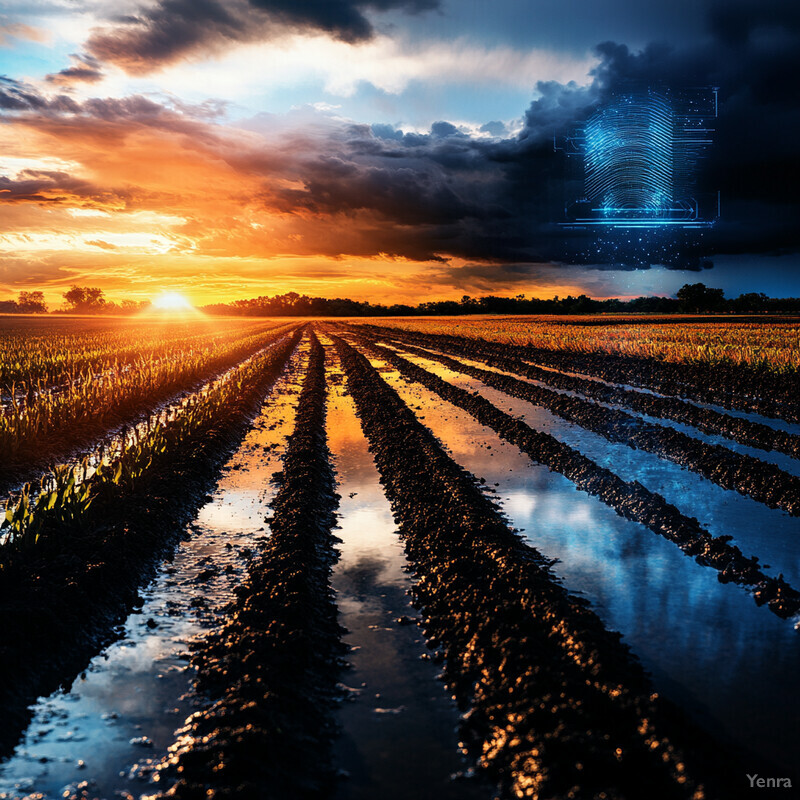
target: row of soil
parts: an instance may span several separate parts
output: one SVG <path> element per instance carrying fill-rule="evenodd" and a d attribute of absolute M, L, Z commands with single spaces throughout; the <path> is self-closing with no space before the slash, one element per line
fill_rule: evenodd
<path fill-rule="evenodd" d="M 785 453 L 796 458 L 800 456 L 800 436 L 747 419 L 737 417 L 672 397 L 666 397 L 633 390 L 536 366 L 522 359 L 495 352 L 494 346 L 467 339 L 463 344 L 454 345 L 437 340 L 433 337 L 404 331 L 396 335 L 392 333 L 391 339 L 406 344 L 417 344 L 425 348 L 440 347 L 450 354 L 483 362 L 492 367 L 527 377 L 565 391 L 575 392 L 603 403 L 624 406 L 640 413 L 655 417 L 675 420 L 712 435 L 720 435 L 755 448 Z M 380 329 L 374 328 L 375 334 L 382 335 Z"/>
<path fill-rule="evenodd" d="M 616 634 L 608 632 L 586 602 L 571 596 L 554 578 L 544 557 L 519 539 L 473 477 L 454 462 L 363 355 L 335 337 L 352 393 L 416 577 L 415 599 L 423 614 L 423 627 L 430 647 L 440 648 L 445 660 L 444 679 L 464 713 L 461 734 L 465 750 L 481 772 L 499 787 L 500 797 L 641 797 L 641 787 L 647 785 L 651 799 L 723 795 L 711 775 L 721 775 L 720 766 L 702 740 L 671 706 L 655 695 L 643 671 Z"/>
<path fill-rule="evenodd" d="M 652 358 L 555 350 L 481 340 L 480 347 L 499 356 L 510 355 L 561 370 L 599 377 L 613 383 L 642 387 L 664 394 L 720 405 L 727 408 L 756 412 L 766 416 L 800 423 L 800 373 L 778 373 L 765 368 L 756 368 L 719 362 L 711 364 L 667 362 Z M 428 338 L 439 346 L 446 344 L 463 348 L 477 342 L 472 338 L 432 333 Z M 388 326 L 380 328 L 381 332 L 404 333 Z"/>
<path fill-rule="evenodd" d="M 725 489 L 734 490 L 772 508 L 779 508 L 800 517 L 800 478 L 784 471 L 777 466 L 721 446 L 701 441 L 677 430 L 646 421 L 622 411 L 553 390 L 504 374 L 475 367 L 445 355 L 409 345 L 402 345 L 410 351 L 441 363 L 454 370 L 478 379 L 494 388 L 547 409 L 562 418 L 600 435 L 610 441 L 655 454 L 696 472 Z"/>
<path fill-rule="evenodd" d="M 0 753 L 12 748 L 28 721 L 27 706 L 38 696 L 47 695 L 79 673 L 93 655 L 115 637 L 115 628 L 139 601 L 138 589 L 152 574 L 160 558 L 174 547 L 183 525 L 193 517 L 213 484 L 218 469 L 241 439 L 271 386 L 282 372 L 302 333 L 298 331 L 275 346 L 264 358 L 245 391 L 220 414 L 197 431 L 182 446 L 162 452 L 138 479 L 132 492 L 112 483 L 103 484 L 86 512 L 69 525 L 62 518 L 46 517 L 35 546 L 3 546 L 3 567 L 0 571 L 0 618 L 4 619 L 0 642 L 0 705 L 4 710 L 4 725 L 0 727 Z"/>
<path fill-rule="evenodd" d="M 456 386 L 403 358 L 388 348 L 359 339 L 361 346 L 394 367 L 404 376 L 419 383 L 454 405 L 466 411 L 483 424 L 495 431 L 504 439 L 517 446 L 533 460 L 566 477 L 581 490 L 598 497 L 623 517 L 640 523 L 678 545 L 687 556 L 695 557 L 698 563 L 718 569 L 721 582 L 733 582 L 751 588 L 758 605 L 766 603 L 773 612 L 786 619 L 800 612 L 800 594 L 781 577 L 768 577 L 760 570 L 757 558 L 746 558 L 737 546 L 731 544 L 729 536 L 713 537 L 694 517 L 687 517 L 660 495 L 649 490 L 637 481 L 629 482 L 547 433 L 535 430 L 522 421 L 500 410 L 486 399 Z"/>
<path fill-rule="evenodd" d="M 0 489 L 11 487 L 37 474 L 50 463 L 67 460 L 78 449 L 122 426 L 133 424 L 144 416 L 151 414 L 158 405 L 195 390 L 204 383 L 266 347 L 285 334 L 291 326 L 285 325 L 247 338 L 238 345 L 234 344 L 214 356 L 198 358 L 193 364 L 167 364 L 164 380 L 158 379 L 158 363 L 147 365 L 148 373 L 127 376 L 125 388 L 101 378 L 84 386 L 70 387 L 81 395 L 74 404 L 62 395 L 49 393 L 37 398 L 34 403 L 4 411 L 7 418 L 0 450 Z"/>
<path fill-rule="evenodd" d="M 191 716 L 160 770 L 161 782 L 172 783 L 164 798 L 301 798 L 321 795 L 331 787 L 335 776 L 331 763 L 331 744 L 334 731 L 333 710 L 341 697 L 336 684 L 344 652 L 330 580 L 331 568 L 337 557 L 332 531 L 338 502 L 325 433 L 326 386 L 323 348 L 313 334 L 309 366 L 297 409 L 296 426 L 288 442 L 270 524 L 272 533 L 251 566 L 229 609 L 230 621 L 197 644 L 193 659 L 198 671 L 197 689 L 213 701 L 209 707 Z"/>

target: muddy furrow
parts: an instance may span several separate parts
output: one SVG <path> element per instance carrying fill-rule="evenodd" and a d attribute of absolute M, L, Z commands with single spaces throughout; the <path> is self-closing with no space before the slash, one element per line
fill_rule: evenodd
<path fill-rule="evenodd" d="M 462 725 L 464 747 L 478 768 L 499 787 L 502 798 L 601 797 L 638 798 L 646 784 L 650 798 L 715 797 L 718 790 L 703 781 L 717 770 L 701 740 L 653 690 L 639 665 L 615 633 L 609 633 L 585 602 L 569 595 L 553 576 L 544 557 L 519 539 L 471 474 L 459 467 L 364 357 L 339 338 L 337 343 L 353 396 L 416 576 L 415 598 L 423 613 L 423 627 L 430 646 L 444 651 L 444 679 L 465 713 Z"/>
<path fill-rule="evenodd" d="M 719 571 L 719 579 L 724 582 L 734 582 L 751 589 L 758 605 L 766 603 L 773 612 L 786 619 L 800 612 L 800 594 L 781 577 L 767 577 L 759 568 L 757 559 L 745 557 L 737 546 L 730 544 L 727 536 L 714 537 L 694 518 L 687 517 L 660 495 L 649 490 L 638 482 L 628 482 L 549 434 L 535 430 L 522 421 L 502 411 L 484 398 L 453 385 L 384 347 L 362 341 L 361 346 L 393 366 L 406 377 L 423 385 L 444 399 L 465 410 L 480 422 L 494 430 L 504 439 L 517 446 L 533 460 L 568 478 L 581 490 L 598 497 L 623 517 L 641 523 L 654 532 L 677 544 L 685 553 L 704 565 L 713 567 Z"/>
<path fill-rule="evenodd" d="M 612 354 L 581 353 L 494 342 L 444 334 L 431 334 L 427 337 L 439 347 L 449 345 L 463 348 L 478 345 L 485 351 L 501 356 L 513 356 L 564 371 L 594 376 L 610 382 L 645 388 L 659 393 L 756 413 L 793 422 L 800 422 L 800 375 L 796 373 L 781 373 L 723 363 L 708 364 L 669 362 L 648 358 Z M 386 331 L 403 335 L 410 332 L 386 326 L 362 326 L 385 335 Z"/>
<path fill-rule="evenodd" d="M 725 489 L 734 490 L 772 508 L 779 508 L 794 516 L 800 516 L 800 478 L 784 471 L 777 466 L 723 447 L 698 440 L 680 431 L 645 421 L 626 412 L 552 390 L 504 374 L 475 367 L 445 355 L 409 346 L 417 353 L 457 371 L 478 379 L 491 387 L 544 408 L 564 419 L 602 436 L 610 441 L 655 454 L 701 475 Z"/>
<path fill-rule="evenodd" d="M 723 436 L 748 446 L 768 451 L 777 451 L 796 458 L 800 457 L 800 436 L 750 420 L 736 417 L 673 397 L 665 397 L 608 384 L 539 367 L 520 359 L 494 353 L 477 342 L 455 347 L 418 335 L 409 338 L 405 332 L 401 335 L 392 334 L 391 339 L 404 345 L 415 344 L 425 348 L 441 348 L 451 355 L 481 361 L 493 367 L 548 384 L 561 390 L 575 392 L 600 402 L 623 406 L 648 416 L 673 420 L 694 427 L 707 434 Z"/>
<path fill-rule="evenodd" d="M 178 452 L 165 454 L 163 464 L 133 492 L 120 496 L 112 489 L 96 499 L 89 518 L 78 526 L 45 532 L 37 546 L 11 552 L 0 572 L 0 701 L 4 724 L 0 728 L 0 753 L 10 751 L 29 721 L 28 707 L 38 696 L 49 695 L 61 685 L 69 684 L 97 651 L 114 639 L 116 625 L 126 618 L 138 600 L 139 588 L 151 577 L 159 559 L 177 543 L 185 523 L 192 519 L 213 485 L 217 471 L 238 444 L 267 393 L 281 373 L 300 338 L 299 331 L 275 347 L 261 375 L 246 394 L 197 439 Z"/>
<path fill-rule="evenodd" d="M 198 690 L 214 701 L 210 707 L 191 716 L 160 770 L 162 784 L 176 781 L 163 796 L 188 800 L 201 797 L 291 800 L 321 796 L 332 785 L 331 744 L 334 729 L 333 710 L 338 701 L 337 679 L 344 652 L 329 575 L 337 556 L 332 532 L 338 502 L 325 435 L 326 386 L 323 348 L 313 336 L 309 368 L 298 405 L 295 430 L 288 441 L 279 491 L 273 503 L 272 533 L 254 562 L 230 609 L 230 622 L 197 645 L 193 659 L 198 671 Z"/>

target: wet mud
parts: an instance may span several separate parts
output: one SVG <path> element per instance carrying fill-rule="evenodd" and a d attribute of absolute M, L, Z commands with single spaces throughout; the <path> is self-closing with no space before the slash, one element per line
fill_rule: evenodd
<path fill-rule="evenodd" d="M 609 382 L 650 389 L 662 394 L 716 404 L 725 408 L 756 412 L 765 415 L 800 423 L 800 376 L 796 373 L 776 373 L 765 368 L 760 369 L 721 363 L 712 364 L 676 363 L 647 358 L 609 354 L 590 354 L 480 341 L 465 337 L 431 334 L 424 337 L 439 348 L 449 345 L 467 349 L 476 347 L 502 357 L 512 356 L 564 371 L 599 377 Z M 407 336 L 409 332 L 382 326 L 372 326 L 373 331 L 385 333 L 388 328 L 392 335 Z"/>
<path fill-rule="evenodd" d="M 521 359 L 493 353 L 482 343 L 471 341 L 458 346 L 445 346 L 449 354 L 482 361 L 488 365 L 567 391 L 575 392 L 599 402 L 622 406 L 649 416 L 673 420 L 694 427 L 707 434 L 722 436 L 757 449 L 781 452 L 796 458 L 800 456 L 800 436 L 760 423 L 734 416 L 678 399 L 629 389 L 619 386 L 540 367 Z M 402 337 L 391 335 L 393 339 L 423 346 L 435 346 L 437 342 L 423 336 L 403 333 Z"/>
<path fill-rule="evenodd" d="M 419 617 L 408 595 L 412 584 L 408 566 L 379 477 L 332 348 L 327 347 L 330 390 L 328 412 L 329 443 L 333 456 L 341 498 L 339 512 L 340 559 L 334 567 L 332 581 L 341 622 L 348 631 L 344 639 L 349 667 L 341 679 L 347 684 L 347 699 L 336 714 L 340 730 L 334 746 L 334 758 L 342 776 L 332 796 L 333 800 L 490 800 L 491 788 L 463 777 L 467 765 L 459 752 L 456 731 L 460 714 L 437 674 L 441 668 L 429 654 L 419 624 Z"/>
<path fill-rule="evenodd" d="M 188 719 L 168 757 L 157 769 L 165 798 L 310 798 L 329 792 L 336 780 L 330 752 L 335 731 L 334 711 L 343 694 L 338 685 L 344 651 L 330 579 L 331 568 L 336 559 L 334 529 L 337 499 L 325 434 L 326 387 L 323 349 L 313 335 L 309 367 L 299 401 L 295 429 L 288 442 L 270 524 L 272 533 L 254 561 L 229 610 L 230 620 L 199 643 L 191 660 L 197 669 L 197 688 L 212 703 Z"/>
<path fill-rule="evenodd" d="M 265 521 L 274 492 L 271 476 L 280 466 L 286 437 L 292 428 L 299 389 L 297 378 L 303 368 L 305 348 L 302 344 L 292 357 L 288 369 L 271 390 L 240 447 L 224 466 L 213 494 L 185 528 L 175 553 L 168 553 L 153 582 L 140 591 L 141 607 L 136 608 L 121 628 L 120 638 L 98 654 L 68 689 L 39 700 L 32 710 L 32 720 L 12 758 L 0 764 L 0 798 L 16 799 L 35 791 L 49 800 L 84 791 L 98 797 L 138 796 L 148 789 L 152 766 L 165 756 L 180 723 L 203 703 L 193 690 L 194 668 L 187 662 L 189 642 L 224 622 L 222 614 L 268 527 Z"/>
<path fill-rule="evenodd" d="M 657 493 L 651 491 L 638 482 L 628 482 L 549 434 L 535 430 L 521 420 L 502 411 L 485 398 L 460 388 L 403 358 L 390 349 L 361 340 L 360 344 L 413 380 L 417 381 L 443 398 L 466 411 L 527 454 L 534 460 L 567 477 L 580 489 L 601 499 L 624 517 L 641 523 L 654 532 L 677 544 L 684 552 L 702 564 L 717 569 L 722 582 L 734 582 L 749 588 L 757 604 L 766 606 L 781 617 L 788 618 L 800 612 L 800 593 L 780 577 L 765 576 L 755 558 L 745 556 L 737 546 L 730 544 L 730 536 L 713 536 L 701 526 L 696 518 L 686 516 Z"/>
<path fill-rule="evenodd" d="M 609 633 L 584 601 L 569 595 L 553 576 L 547 560 L 514 533 L 473 476 L 457 466 L 364 357 L 337 338 L 346 376 L 416 576 L 415 595 L 430 648 L 444 660 L 446 681 L 463 711 L 462 743 L 480 772 L 499 786 L 501 797 L 638 797 L 646 784 L 651 798 L 736 796 L 714 782 L 727 780 L 717 758 L 672 707 L 658 699 L 640 667 L 616 634 Z"/>
<path fill-rule="evenodd" d="M 479 379 L 489 386 L 547 409 L 566 420 L 598 434 L 611 441 L 658 455 L 697 473 L 726 489 L 734 490 L 772 508 L 779 508 L 800 517 L 800 477 L 788 473 L 774 465 L 720 446 L 701 441 L 675 429 L 648 422 L 618 409 L 610 408 L 500 373 L 475 367 L 445 355 L 406 345 L 408 350 L 439 362 L 455 370 Z"/>

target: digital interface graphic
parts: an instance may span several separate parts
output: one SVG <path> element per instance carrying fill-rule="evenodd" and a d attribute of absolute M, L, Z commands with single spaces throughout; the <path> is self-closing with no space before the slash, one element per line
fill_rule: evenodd
<path fill-rule="evenodd" d="M 641 229 L 668 228 L 686 230 L 707 228 L 713 225 L 720 213 L 719 193 L 698 185 L 698 171 L 712 144 L 718 108 L 716 88 L 706 88 L 671 92 L 652 89 L 621 92 L 593 112 L 581 127 L 573 130 L 561 144 L 554 142 L 555 150 L 562 149 L 568 157 L 568 187 L 562 226 L 579 229 Z"/>

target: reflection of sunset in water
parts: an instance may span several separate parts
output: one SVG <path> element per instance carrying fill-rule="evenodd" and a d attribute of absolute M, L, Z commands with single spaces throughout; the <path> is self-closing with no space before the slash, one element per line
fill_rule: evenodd
<path fill-rule="evenodd" d="M 472 417 L 416 383 L 409 383 L 392 369 L 380 373 L 461 465 L 486 482 L 512 523 L 546 557 L 559 559 L 554 569 L 569 590 L 587 597 L 608 628 L 619 631 L 654 677 L 658 689 L 714 729 L 720 725 L 746 747 L 757 743 L 763 755 L 790 765 L 794 758 L 790 726 L 800 713 L 800 699 L 793 695 L 790 679 L 800 655 L 800 642 L 792 626 L 757 607 L 741 587 L 718 583 L 715 572 L 694 562 L 673 544 L 636 523 L 625 520 L 598 499 L 577 490 L 567 479 L 536 463 Z M 485 396 L 502 409 L 566 441 L 620 474 L 666 492 L 679 507 L 687 492 L 708 512 L 708 524 L 735 525 L 743 540 L 751 539 L 760 554 L 772 547 L 781 554 L 780 537 L 784 535 L 788 552 L 790 529 L 796 539 L 795 520 L 711 484 L 697 488 L 698 478 L 649 454 L 612 444 L 553 416 L 550 412 L 483 386 L 479 381 L 459 375 L 440 365 L 410 357 L 444 379 Z M 777 527 L 757 529 L 741 510 L 742 504 L 752 515 L 777 520 Z M 785 703 L 794 705 L 780 726 L 767 710 Z M 379 359 L 369 357 L 374 366 L 385 366 Z"/>

